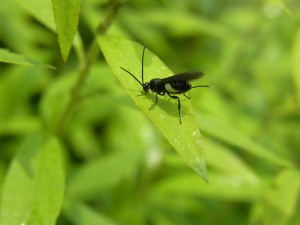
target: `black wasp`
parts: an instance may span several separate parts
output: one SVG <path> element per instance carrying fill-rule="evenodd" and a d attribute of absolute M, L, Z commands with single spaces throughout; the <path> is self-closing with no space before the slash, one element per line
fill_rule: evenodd
<path fill-rule="evenodd" d="M 174 99 L 177 99 L 178 103 L 178 114 L 180 125 L 181 123 L 181 110 L 180 101 L 179 97 L 172 94 L 183 94 L 186 98 L 191 99 L 184 93 L 193 88 L 202 87 L 210 87 L 207 85 L 203 85 L 193 86 L 187 81 L 189 81 L 201 78 L 204 74 L 203 72 L 199 71 L 190 72 L 186 72 L 178 74 L 165 78 L 159 79 L 161 78 L 154 78 L 148 82 L 144 83 L 144 68 L 143 70 L 144 60 L 145 47 L 144 45 L 142 56 L 142 83 L 129 71 L 122 67 L 120 68 L 132 76 L 143 88 L 145 92 L 143 95 L 147 94 L 149 90 L 156 93 L 156 98 L 155 103 L 148 109 L 150 110 L 157 104 L 158 100 L 157 94 L 163 96 L 167 93 L 168 96 Z M 137 95 L 140 96 L 142 95 Z"/>

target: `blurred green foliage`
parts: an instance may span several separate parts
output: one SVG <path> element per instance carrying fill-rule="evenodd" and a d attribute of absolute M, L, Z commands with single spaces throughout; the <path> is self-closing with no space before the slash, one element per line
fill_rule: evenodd
<path fill-rule="evenodd" d="M 300 220 L 300 174 L 299 169 L 300 153 L 300 6 L 297 0 L 234 1 L 183 0 L 86 0 L 72 5 L 70 0 L 60 6 L 60 1 L 40 0 L 2 0 L 0 7 L 0 215 L 0 225 L 38 224 L 79 225 L 88 224 L 157 224 L 161 225 L 178 224 L 298 224 Z M 210 89 L 195 89 L 189 93 L 202 136 L 209 179 L 208 184 L 189 168 L 156 127 L 126 94 L 101 53 L 95 60 L 99 50 L 97 36 L 107 35 L 130 39 L 143 44 L 158 56 L 175 73 L 197 69 L 205 72 L 206 76 L 197 82 L 210 85 Z M 74 39 L 73 46 L 69 53 L 72 36 L 77 27 L 78 31 Z M 139 94 L 140 90 L 133 87 L 133 93 Z M 158 102 L 170 101 L 167 97 Z M 139 68 L 140 64 L 128 66 Z M 133 58 L 140 57 L 140 51 Z M 177 114 L 170 112 L 170 118 Z"/>

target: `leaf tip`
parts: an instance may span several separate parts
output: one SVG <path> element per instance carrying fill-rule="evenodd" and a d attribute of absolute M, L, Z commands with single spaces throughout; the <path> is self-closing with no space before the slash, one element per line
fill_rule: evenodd
<path fill-rule="evenodd" d="M 193 169 L 199 176 L 203 178 L 206 183 L 209 183 L 208 173 L 207 170 L 205 160 L 201 158 L 197 158 L 192 164 L 193 165 L 190 165 Z"/>

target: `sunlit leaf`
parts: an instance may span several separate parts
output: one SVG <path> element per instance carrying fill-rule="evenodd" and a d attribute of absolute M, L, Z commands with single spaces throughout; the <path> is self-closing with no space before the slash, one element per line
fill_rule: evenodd
<path fill-rule="evenodd" d="M 12 64 L 28 66 L 36 66 L 43 67 L 51 69 L 54 69 L 55 67 L 43 63 L 20 54 L 14 53 L 5 49 L 0 49 L 0 62 L 8 63 Z"/>
<path fill-rule="evenodd" d="M 37 0 L 39 1 L 33 0 L 16 0 L 18 4 L 20 4 L 27 12 L 41 23 L 43 24 L 53 31 L 55 31 L 56 30 L 54 20 L 53 12 L 51 2 L 51 0 Z"/>
<path fill-rule="evenodd" d="M 36 134 L 31 136 L 26 140 L 19 153 L 12 163 L 8 172 L 3 188 L 0 215 L 1 224 L 11 225 L 20 224 L 54 225 L 61 208 L 64 192 L 64 170 L 62 158 L 61 146 L 56 138 L 48 138 L 41 134 Z"/>
<path fill-rule="evenodd" d="M 196 172 L 206 180 L 208 179 L 204 158 L 202 139 L 197 122 L 195 118 L 193 109 L 189 100 L 185 99 L 181 99 L 182 117 L 182 124 L 179 123 L 178 116 L 177 101 L 167 97 L 160 97 L 157 105 L 151 110 L 148 108 L 153 105 L 155 100 L 155 94 L 151 93 L 144 96 L 136 96 L 143 93 L 142 88 L 134 79 L 119 67 L 123 67 L 130 71 L 140 79 L 141 73 L 141 57 L 143 46 L 125 39 L 108 36 L 99 38 L 99 43 L 107 62 L 120 81 L 125 91 L 134 101 L 137 105 L 152 121 L 176 150 Z M 146 50 L 144 67 L 145 81 L 155 78 L 162 78 L 174 74 L 160 59 L 148 50 Z"/>
<path fill-rule="evenodd" d="M 79 19 L 79 15 L 81 6 L 81 0 L 63 0 L 65 1 L 57 0 L 52 0 L 52 2 L 54 13 L 55 20 L 61 52 L 64 60 L 66 60 L 72 45 L 73 41 L 77 28 Z"/>

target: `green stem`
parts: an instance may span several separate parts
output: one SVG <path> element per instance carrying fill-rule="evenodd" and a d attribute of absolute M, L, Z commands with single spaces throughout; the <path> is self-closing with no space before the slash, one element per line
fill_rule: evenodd
<path fill-rule="evenodd" d="M 111 24 L 118 10 L 120 5 L 117 0 L 111 0 L 110 2 L 110 6 L 107 14 L 106 17 L 102 23 L 98 26 L 95 37 L 88 51 L 85 63 L 82 69 L 80 70 L 78 79 L 75 85 L 72 89 L 71 91 L 71 95 L 70 99 L 55 128 L 55 134 L 58 135 L 62 132 L 67 119 L 69 117 L 76 106 L 79 98 L 80 92 L 80 91 L 84 85 L 85 82 L 89 73 L 91 66 L 91 65 L 97 57 L 100 51 L 98 45 L 97 40 L 97 36 L 105 34 L 107 30 Z"/>

